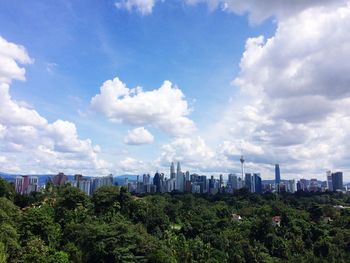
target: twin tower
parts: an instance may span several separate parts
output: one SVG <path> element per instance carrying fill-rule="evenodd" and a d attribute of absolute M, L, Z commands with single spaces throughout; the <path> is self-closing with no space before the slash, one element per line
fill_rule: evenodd
<path fill-rule="evenodd" d="M 177 166 L 176 173 L 175 172 L 175 167 L 173 162 L 172 161 L 170 168 L 170 177 L 171 179 L 175 179 L 176 183 L 176 190 L 184 192 L 184 175 L 182 171 L 181 172 L 181 167 L 180 162 L 177 162 Z"/>

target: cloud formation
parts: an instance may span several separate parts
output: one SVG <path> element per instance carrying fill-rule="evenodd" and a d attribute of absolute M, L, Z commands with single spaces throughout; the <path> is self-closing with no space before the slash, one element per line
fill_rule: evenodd
<path fill-rule="evenodd" d="M 61 171 L 69 173 L 82 172 L 86 174 L 103 175 L 111 165 L 97 157 L 100 150 L 99 145 L 93 145 L 90 139 L 79 139 L 75 124 L 71 122 L 60 120 L 50 123 L 34 109 L 30 108 L 24 103 L 13 100 L 10 94 L 10 83 L 14 80 L 25 80 L 25 69 L 20 67 L 18 63 L 25 64 L 34 62 L 23 47 L 10 42 L 0 37 L 0 143 L 0 148 L 2 167 L 2 171 L 28 173 L 43 172 L 54 173 Z"/>
<path fill-rule="evenodd" d="M 129 11 L 130 12 L 134 10 L 135 10 L 140 13 L 140 14 L 145 15 L 151 14 L 156 1 L 157 0 L 123 0 L 115 2 L 115 6 L 119 9 L 124 9 Z"/>
<path fill-rule="evenodd" d="M 289 172 L 296 174 L 300 173 L 313 175 L 322 173 L 328 169 L 348 169 L 344 162 L 349 154 L 348 146 L 349 136 L 347 130 L 350 124 L 350 117 L 348 109 L 350 100 L 350 79 L 347 73 L 350 66 L 350 50 L 347 44 L 350 40 L 350 5 L 342 5 L 337 8 L 329 9 L 322 7 L 314 7 L 303 11 L 296 15 L 279 21 L 276 33 L 272 38 L 265 40 L 263 36 L 247 39 L 245 50 L 240 63 L 241 71 L 233 83 L 241 89 L 241 96 L 246 98 L 247 103 L 240 108 L 234 107 L 230 109 L 230 115 L 238 124 L 231 134 L 234 138 L 240 138 L 243 134 L 244 139 L 263 148 L 264 154 L 255 156 L 256 160 L 269 158 L 287 164 Z"/>
<path fill-rule="evenodd" d="M 25 68 L 20 67 L 18 63 L 23 64 L 29 64 L 33 62 L 33 61 L 29 56 L 26 51 L 24 47 L 7 41 L 7 40 L 0 36 L 0 84 L 10 84 L 12 80 L 25 80 Z"/>
<path fill-rule="evenodd" d="M 129 129 L 127 136 L 124 138 L 124 142 L 127 144 L 132 145 L 136 145 L 149 144 L 153 143 L 154 139 L 154 137 L 148 130 L 143 127 L 139 127 L 130 131 Z"/>
<path fill-rule="evenodd" d="M 179 136 L 189 134 L 195 130 L 195 126 L 192 120 L 187 117 L 190 113 L 190 109 L 182 91 L 169 81 L 165 81 L 160 88 L 149 91 L 144 91 L 139 87 L 132 89 L 128 88 L 118 77 L 112 80 L 108 80 L 104 82 L 100 89 L 100 93 L 95 96 L 91 99 L 91 105 L 93 109 L 106 115 L 111 121 L 121 121 L 128 124 L 135 125 L 151 125 L 160 129 L 170 135 Z"/>
<path fill-rule="evenodd" d="M 302 0 L 304 1 L 286 0 L 281 1 L 279 0 L 263 0 L 265 1 L 257 0 L 185 0 L 185 4 L 194 5 L 204 3 L 208 5 L 210 9 L 214 9 L 219 8 L 226 12 L 231 12 L 239 15 L 248 14 L 250 22 L 255 23 L 259 23 L 266 19 L 270 17 L 276 17 L 279 21 L 297 14 L 311 7 L 324 7 L 331 8 L 340 4 L 346 3 L 346 0 Z"/>

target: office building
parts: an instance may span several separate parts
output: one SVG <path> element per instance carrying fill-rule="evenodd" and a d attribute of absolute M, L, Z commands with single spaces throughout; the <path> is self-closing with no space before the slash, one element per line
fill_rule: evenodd
<path fill-rule="evenodd" d="M 185 191 L 184 190 L 184 175 L 181 170 L 180 162 L 177 163 L 176 180 L 176 190 L 177 190 L 181 192 Z"/>
<path fill-rule="evenodd" d="M 153 186 L 154 184 L 156 188 L 156 192 L 159 193 L 163 190 L 162 189 L 161 177 L 160 173 L 157 172 L 159 171 L 157 171 L 154 176 L 153 179 Z"/>
<path fill-rule="evenodd" d="M 275 164 L 275 184 L 278 185 L 280 184 L 281 178 L 280 173 L 280 169 L 279 164 Z"/>
<path fill-rule="evenodd" d="M 287 187 L 287 192 L 291 193 L 295 193 L 297 189 L 297 187 L 296 180 L 292 179 L 294 180 L 288 180 Z"/>
<path fill-rule="evenodd" d="M 255 172 L 253 176 L 254 178 L 254 192 L 260 194 L 262 193 L 262 180 L 260 174 L 256 173 Z"/>
<path fill-rule="evenodd" d="M 149 185 L 150 183 L 150 175 L 148 174 L 143 174 L 143 185 Z"/>
<path fill-rule="evenodd" d="M 333 191 L 342 190 L 343 190 L 343 173 L 341 172 L 334 172 L 336 173 L 332 173 L 332 185 Z"/>
<path fill-rule="evenodd" d="M 252 174 L 248 173 L 246 173 L 245 176 L 245 187 L 251 192 L 255 192 L 254 178 L 253 178 Z"/>
<path fill-rule="evenodd" d="M 331 171 L 327 171 L 326 175 L 327 179 L 327 187 L 328 191 L 333 191 L 332 176 L 332 175 Z"/>
<path fill-rule="evenodd" d="M 68 181 L 68 177 L 63 173 L 59 173 L 52 178 L 52 183 L 56 186 L 62 186 Z"/>
<path fill-rule="evenodd" d="M 176 178 L 175 167 L 174 168 L 174 164 L 172 161 L 170 168 L 170 176 L 171 180 L 172 178 Z"/>
<path fill-rule="evenodd" d="M 34 176 L 17 176 L 15 180 L 15 191 L 20 194 L 29 194 L 29 193 L 38 191 L 38 177 Z"/>
<path fill-rule="evenodd" d="M 81 178 L 79 181 L 79 184 L 77 186 L 80 190 L 84 192 L 88 195 L 90 195 L 91 191 L 91 180 Z"/>

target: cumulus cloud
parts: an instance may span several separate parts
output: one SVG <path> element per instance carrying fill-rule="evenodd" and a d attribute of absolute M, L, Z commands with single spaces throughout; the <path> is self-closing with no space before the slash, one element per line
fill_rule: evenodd
<path fill-rule="evenodd" d="M 33 62 L 33 61 L 29 56 L 26 51 L 24 47 L 7 41 L 7 40 L 0 36 L 0 84 L 9 84 L 13 80 L 25 80 L 25 68 L 20 67 L 18 63 L 23 64 L 29 64 Z"/>
<path fill-rule="evenodd" d="M 217 148 L 214 149 L 207 145 L 204 139 L 199 136 L 190 137 L 177 138 L 169 143 L 162 146 L 161 154 L 158 160 L 159 164 L 164 167 L 168 167 L 172 161 L 180 161 L 182 165 L 185 169 L 189 169 L 193 172 L 215 173 L 222 172 L 230 172 L 234 171 L 235 167 L 235 163 L 231 160 L 226 155 L 222 154 L 221 150 L 222 146 L 221 145 Z"/>
<path fill-rule="evenodd" d="M 118 78 L 114 78 L 103 83 L 100 89 L 100 93 L 95 96 L 91 99 L 91 105 L 93 109 L 106 115 L 110 120 L 117 121 L 121 121 L 128 124 L 135 125 L 152 125 L 171 135 L 177 136 L 189 134 L 195 130 L 195 126 L 192 120 L 187 117 L 190 113 L 190 109 L 187 102 L 184 98 L 184 95 L 180 89 L 172 85 L 170 81 L 165 81 L 160 88 L 149 91 L 144 91 L 139 87 L 132 89 L 129 88 L 122 82 Z"/>
<path fill-rule="evenodd" d="M 152 162 L 147 162 L 130 157 L 126 157 L 126 158 L 120 161 L 118 165 L 119 170 L 120 168 L 120 172 L 121 172 L 129 174 L 133 174 L 148 173 L 153 170 L 154 170 L 155 166 L 156 165 Z"/>
<path fill-rule="evenodd" d="M 22 106 L 17 102 L 12 99 L 9 92 L 9 85 L 3 82 L 0 86 L 0 99 L 1 103 L 0 110 L 0 122 L 5 123 L 9 125 L 31 125 L 37 127 L 42 127 L 46 125 L 48 121 L 42 117 L 34 110 L 24 106 Z"/>
<path fill-rule="evenodd" d="M 251 23 L 259 23 L 268 18 L 275 17 L 280 20 L 293 16 L 309 8 L 316 7 L 324 7 L 331 8 L 339 6 L 339 4 L 345 4 L 348 0 L 305 0 L 301 1 L 289 0 L 263 0 L 265 1 L 257 0 L 183 0 L 184 3 L 188 5 L 193 6 L 200 4 L 204 4 L 208 5 L 209 9 L 213 10 L 218 8 L 225 12 L 229 12 L 241 15 L 247 14 Z M 157 0 L 123 0 L 115 2 L 115 6 L 119 9 L 124 9 L 130 12 L 134 10 L 143 15 L 147 15 L 151 14 L 156 3 L 161 2 Z"/>
<path fill-rule="evenodd" d="M 125 9 L 129 11 L 130 12 L 134 10 L 135 10 L 140 13 L 140 14 L 145 15 L 151 14 L 156 1 L 157 0 L 123 0 L 115 2 L 115 6 L 119 9 Z"/>
<path fill-rule="evenodd" d="M 154 139 L 153 135 L 146 129 L 143 127 L 139 127 L 127 132 L 129 133 L 127 135 L 124 139 L 124 142 L 127 144 L 132 145 L 136 145 L 149 144 L 153 143 Z"/>
<path fill-rule="evenodd" d="M 313 7 L 322 7 L 326 6 L 329 8 L 336 6 L 342 3 L 346 3 L 346 0 L 302 0 L 304 1 L 286 0 L 282 1 L 278 0 L 263 0 L 265 1 L 257 0 L 185 0 L 185 4 L 194 5 L 204 3 L 208 5 L 210 9 L 220 8 L 224 11 L 228 12 L 232 12 L 239 15 L 248 14 L 249 16 L 249 20 L 253 23 L 259 23 L 264 20 L 270 17 L 276 17 L 280 20 L 294 15 L 299 13 L 308 8 Z"/>
<path fill-rule="evenodd" d="M 311 176 L 320 175 L 327 169 L 348 169 L 345 161 L 350 153 L 347 149 L 348 141 L 349 113 L 348 109 L 350 98 L 350 75 L 346 73 L 350 66 L 350 48 L 346 45 L 350 40 L 350 5 L 341 5 L 336 8 L 328 9 L 322 6 L 309 8 L 287 18 L 279 19 L 275 36 L 265 40 L 263 36 L 247 39 L 245 50 L 240 63 L 241 71 L 233 83 L 241 89 L 240 97 L 247 99 L 242 103 L 230 108 L 228 112 L 231 127 L 231 137 L 236 138 L 241 138 L 261 148 L 262 152 L 251 153 L 251 157 L 257 161 L 266 162 L 282 162 L 288 167 L 285 171 L 291 174 L 302 174 Z"/>
<path fill-rule="evenodd" d="M 79 138 L 75 124 L 67 121 L 60 120 L 50 123 L 35 110 L 26 103 L 13 100 L 10 94 L 10 84 L 12 80 L 25 80 L 25 70 L 19 66 L 19 63 L 24 64 L 30 63 L 33 61 L 27 53 L 24 47 L 11 43 L 0 37 L 0 150 L 2 162 L 2 168 L 9 172 L 20 172 L 24 173 L 33 172 L 49 172 L 55 173 L 59 171 L 63 171 L 69 173 L 80 172 L 97 175 L 100 173 L 107 173 L 107 169 L 110 168 L 110 164 L 98 158 L 99 147 L 95 145 L 88 139 L 84 140 Z"/>

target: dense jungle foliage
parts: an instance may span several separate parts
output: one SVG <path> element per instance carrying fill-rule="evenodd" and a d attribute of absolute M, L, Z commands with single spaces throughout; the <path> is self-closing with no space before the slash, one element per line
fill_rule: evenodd
<path fill-rule="evenodd" d="M 12 185 L 0 178 L 0 263 L 7 262 L 53 263 L 76 262 L 254 262 L 350 262 L 350 209 L 334 207 L 338 205 L 350 206 L 350 196 L 340 193 L 302 193 L 278 195 L 274 194 L 255 195 L 242 188 L 234 194 L 200 195 L 174 193 L 139 196 L 131 196 L 125 189 L 112 186 L 99 188 L 91 198 L 79 190 L 69 185 L 59 188 L 48 185 L 44 193 L 32 193 L 26 196 L 17 195 Z M 273 226 L 272 216 L 281 216 L 281 226 Z M 234 220 L 233 213 L 241 216 L 242 220 Z"/>

